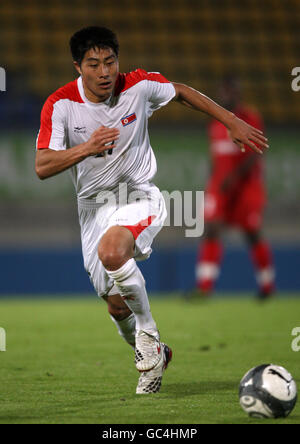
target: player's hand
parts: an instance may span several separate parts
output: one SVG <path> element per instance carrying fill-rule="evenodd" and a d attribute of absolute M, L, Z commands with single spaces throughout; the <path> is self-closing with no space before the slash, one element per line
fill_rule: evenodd
<path fill-rule="evenodd" d="M 94 132 L 86 143 L 86 147 L 89 155 L 96 155 L 101 153 L 106 150 L 115 148 L 117 139 L 119 138 L 119 130 L 115 128 L 110 128 L 102 126 L 95 131 Z"/>
<path fill-rule="evenodd" d="M 230 135 L 234 143 L 235 143 L 240 147 L 242 152 L 245 152 L 245 145 L 249 146 L 252 150 L 260 154 L 263 154 L 263 150 L 269 147 L 268 143 L 268 139 L 264 137 L 263 132 L 257 129 L 235 116 L 230 123 L 229 130 Z"/>

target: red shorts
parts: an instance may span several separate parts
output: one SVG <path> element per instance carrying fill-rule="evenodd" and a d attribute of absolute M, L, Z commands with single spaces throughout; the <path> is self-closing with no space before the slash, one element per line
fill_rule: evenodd
<path fill-rule="evenodd" d="M 248 231 L 259 230 L 262 224 L 263 214 L 263 210 L 266 202 L 266 198 L 264 186 L 261 181 L 253 180 L 249 182 L 245 182 L 236 187 L 232 190 L 225 192 L 220 192 L 219 184 L 212 178 L 209 183 L 205 195 L 205 222 L 221 222 L 231 226 L 236 226 Z"/>

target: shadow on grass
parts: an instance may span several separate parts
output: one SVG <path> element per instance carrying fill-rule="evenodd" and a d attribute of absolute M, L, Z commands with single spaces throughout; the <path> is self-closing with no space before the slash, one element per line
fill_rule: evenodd
<path fill-rule="evenodd" d="M 202 381 L 200 382 L 194 382 L 178 384 L 164 384 L 163 389 L 163 393 L 170 395 L 174 397 L 183 397 L 202 394 L 216 393 L 217 391 L 230 392 L 234 391 L 238 395 L 238 389 L 236 381 Z"/>

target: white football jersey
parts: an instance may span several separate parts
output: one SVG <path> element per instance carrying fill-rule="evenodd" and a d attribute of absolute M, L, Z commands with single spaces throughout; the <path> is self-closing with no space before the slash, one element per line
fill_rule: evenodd
<path fill-rule="evenodd" d="M 148 119 L 154 111 L 167 104 L 175 95 L 175 89 L 172 83 L 158 73 L 149 73 L 141 69 L 132 72 L 118 75 L 115 90 L 111 97 L 104 102 L 98 103 L 92 103 L 85 96 L 81 77 L 60 88 L 49 97 L 43 107 L 41 114 L 41 125 L 37 140 L 37 149 L 49 148 L 55 150 L 64 150 L 87 141 L 95 130 L 102 126 L 119 129 L 120 135 L 115 148 L 98 156 L 90 156 L 70 169 L 77 194 L 79 200 L 95 199 L 100 191 L 113 191 L 117 190 L 119 183 L 126 183 L 134 188 L 137 184 L 143 184 L 151 181 L 156 172 L 156 160 L 150 144 L 148 132 Z"/>

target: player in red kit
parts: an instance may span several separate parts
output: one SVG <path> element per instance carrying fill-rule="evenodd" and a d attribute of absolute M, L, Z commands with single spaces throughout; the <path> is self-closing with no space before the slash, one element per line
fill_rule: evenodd
<path fill-rule="evenodd" d="M 209 125 L 208 131 L 211 153 L 212 168 L 205 195 L 205 238 L 198 250 L 196 273 L 197 293 L 208 294 L 212 291 L 219 274 L 223 251 L 222 242 L 220 238 L 222 231 L 227 227 L 236 227 L 242 231 L 250 248 L 251 256 L 255 268 L 260 298 L 264 299 L 272 294 L 274 290 L 274 270 L 271 250 L 268 243 L 262 236 L 261 231 L 263 216 L 263 210 L 266 203 L 266 194 L 263 175 L 264 166 L 262 157 L 246 146 L 243 153 L 232 140 L 225 126 L 217 120 L 212 120 Z M 224 106 L 249 124 L 263 131 L 263 123 L 260 115 L 254 110 L 242 104 L 239 83 L 235 78 L 229 77 L 224 79 L 221 87 L 220 98 Z"/>

